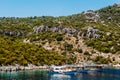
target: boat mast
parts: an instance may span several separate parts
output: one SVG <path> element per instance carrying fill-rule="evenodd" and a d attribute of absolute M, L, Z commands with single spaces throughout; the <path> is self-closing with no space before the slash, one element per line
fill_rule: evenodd
<path fill-rule="evenodd" d="M 67 55 L 68 54 L 67 47 L 67 42 L 65 47 L 66 49 L 66 64 L 68 64 Z"/>

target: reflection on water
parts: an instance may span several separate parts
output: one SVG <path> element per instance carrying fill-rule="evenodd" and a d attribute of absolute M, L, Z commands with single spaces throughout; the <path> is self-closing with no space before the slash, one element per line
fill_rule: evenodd
<path fill-rule="evenodd" d="M 51 80 L 71 80 L 71 76 L 70 75 L 58 74 L 54 74 L 52 75 L 51 76 Z"/>
<path fill-rule="evenodd" d="M 120 74 L 116 74 L 114 73 L 116 72 L 118 73 L 118 70 L 112 70 L 114 71 L 108 70 L 103 73 L 104 72 L 96 72 L 82 73 L 78 73 L 74 75 L 57 74 L 50 74 L 49 71 L 34 70 L 30 70 L 32 71 L 26 71 L 12 72 L 0 72 L 0 80 L 120 80 Z"/>
<path fill-rule="evenodd" d="M 26 71 L 12 72 L 0 72 L 0 80 L 50 80 L 49 77 L 50 79 L 48 72 L 46 71 L 36 70 L 32 70 L 30 71 Z"/>

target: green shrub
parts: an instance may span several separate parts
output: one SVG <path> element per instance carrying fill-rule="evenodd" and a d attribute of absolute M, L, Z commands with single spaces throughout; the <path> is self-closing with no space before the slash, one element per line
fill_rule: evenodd
<path fill-rule="evenodd" d="M 77 49 L 77 52 L 82 53 L 83 53 L 83 50 L 81 49 Z"/>
<path fill-rule="evenodd" d="M 58 41 L 62 41 L 63 39 L 63 37 L 59 35 L 56 37 L 57 42 Z"/>
<path fill-rule="evenodd" d="M 84 55 L 90 55 L 88 51 L 86 51 L 85 50 Z"/>

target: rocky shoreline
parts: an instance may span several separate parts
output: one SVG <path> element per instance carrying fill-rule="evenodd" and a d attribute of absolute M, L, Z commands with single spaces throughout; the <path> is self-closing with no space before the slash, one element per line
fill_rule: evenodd
<path fill-rule="evenodd" d="M 49 68 L 50 67 L 46 65 L 42 66 L 38 66 L 30 64 L 28 66 L 24 66 L 16 65 L 12 66 L 14 65 L 4 66 L 0 66 L 0 71 L 10 72 L 15 71 L 28 70 L 41 69 L 43 69 L 48 70 Z"/>
<path fill-rule="evenodd" d="M 9 72 L 18 71 L 31 70 L 35 70 L 39 69 L 44 70 L 49 70 L 50 68 L 51 67 L 47 65 L 41 66 L 37 66 L 32 64 L 28 64 L 28 66 L 22 66 L 17 64 L 15 65 L 3 66 L 5 65 L 0 66 L 0 72 L 3 72 L 1 71 L 5 72 Z M 101 64 L 102 65 L 98 64 L 100 65 L 93 65 L 92 66 L 96 66 L 101 67 L 102 66 L 104 68 L 108 68 L 112 67 L 113 68 L 120 69 L 120 64 L 113 65 Z M 85 65 L 87 66 L 91 66 L 91 65 Z M 81 66 L 82 66 L 82 65 L 81 64 Z"/>

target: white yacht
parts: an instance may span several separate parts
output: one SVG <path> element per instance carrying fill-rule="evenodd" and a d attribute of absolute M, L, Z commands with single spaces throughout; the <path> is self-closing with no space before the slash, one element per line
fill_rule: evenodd
<path fill-rule="evenodd" d="M 52 73 L 65 74 L 75 74 L 76 72 L 76 68 L 72 67 L 68 65 L 63 65 L 65 66 L 53 66 L 51 67 L 51 71 Z"/>

